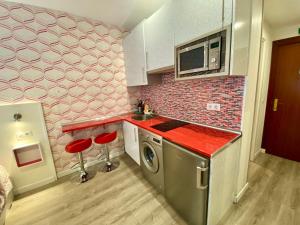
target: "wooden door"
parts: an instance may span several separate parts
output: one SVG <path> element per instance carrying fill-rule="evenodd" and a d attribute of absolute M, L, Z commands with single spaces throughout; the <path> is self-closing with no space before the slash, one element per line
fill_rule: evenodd
<path fill-rule="evenodd" d="M 265 148 L 267 153 L 275 155 L 300 162 L 300 37 L 291 38 L 274 42 L 273 47 L 271 69 L 266 115 L 263 139 L 263 148 Z"/>

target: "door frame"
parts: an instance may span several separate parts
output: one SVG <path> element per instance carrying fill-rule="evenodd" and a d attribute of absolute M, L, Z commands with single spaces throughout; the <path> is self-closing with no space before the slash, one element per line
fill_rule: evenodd
<path fill-rule="evenodd" d="M 268 123 L 270 123 L 270 119 L 269 119 L 265 116 L 270 113 L 271 113 L 272 109 L 274 95 L 274 91 L 276 75 L 276 67 L 278 60 L 278 55 L 279 47 L 294 44 L 300 43 L 300 36 L 295 36 L 297 37 L 293 37 L 285 39 L 273 41 L 272 50 L 271 63 L 270 74 L 268 90 L 267 99 L 266 110 L 265 114 L 264 127 L 261 147 L 266 146 L 266 137 L 265 133 L 267 129 Z"/>
<path fill-rule="evenodd" d="M 266 40 L 262 34 L 261 40 L 260 57 L 258 72 L 258 75 L 257 80 L 258 78 L 257 85 L 257 89 L 255 99 L 255 107 L 253 124 L 253 128 L 251 146 L 250 160 L 253 161 L 256 157 L 260 151 L 256 149 L 257 142 L 259 142 L 259 129 L 258 131 L 260 120 L 259 116 L 260 117 L 259 113 L 261 109 L 261 107 L 263 107 L 260 103 L 262 100 L 264 96 L 263 95 L 263 85 L 265 81 L 264 79 L 265 79 L 266 74 L 264 74 L 266 65 Z M 263 123 L 265 119 L 265 115 L 263 115 Z"/>

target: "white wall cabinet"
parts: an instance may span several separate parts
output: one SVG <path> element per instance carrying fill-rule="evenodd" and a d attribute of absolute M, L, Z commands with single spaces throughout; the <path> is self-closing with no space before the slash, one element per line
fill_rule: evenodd
<path fill-rule="evenodd" d="M 221 29 L 223 25 L 230 24 L 232 11 L 231 0 L 225 0 L 223 5 L 223 0 L 189 0 L 185 1 L 179 0 L 173 0 L 174 7 L 175 13 L 173 18 L 176 24 L 174 32 L 175 32 L 175 45 L 179 45 L 189 41 L 198 37 L 217 30 Z M 223 19 L 223 6 L 224 8 L 224 22 Z"/>
<path fill-rule="evenodd" d="M 146 64 L 146 58 L 145 43 L 144 26 L 145 22 L 143 21 L 132 30 L 131 33 L 126 36 L 123 42 L 124 53 L 125 63 L 125 69 L 127 82 L 127 86 L 134 86 L 145 85 L 149 82 L 147 81 Z"/>
<path fill-rule="evenodd" d="M 123 126 L 123 132 L 125 144 L 125 150 L 128 155 L 139 165 L 140 165 L 140 161 L 139 144 L 138 131 L 138 127 L 128 122 L 124 121 Z"/>
<path fill-rule="evenodd" d="M 124 49 L 127 85 L 132 86 L 146 85 L 150 83 L 157 82 L 158 78 L 148 74 L 164 71 L 174 67 L 174 47 L 190 41 L 196 38 L 218 30 L 232 24 L 231 46 L 229 51 L 230 55 L 228 75 L 246 75 L 248 66 L 248 56 L 250 41 L 251 9 L 251 0 L 188 0 L 184 1 L 180 0 L 168 0 L 161 8 L 145 21 L 136 26 L 129 35 L 125 38 L 123 43 Z"/>
<path fill-rule="evenodd" d="M 248 71 L 249 52 L 250 44 L 251 22 L 252 4 L 252 0 L 235 0 L 233 7 L 233 21 L 232 36 L 231 49 L 230 72 L 231 75 L 247 75 Z"/>
<path fill-rule="evenodd" d="M 169 68 L 174 66 L 174 13 L 175 13 L 173 1 L 169 0 L 160 9 L 147 19 L 145 26 L 146 49 L 147 71 L 151 73 Z"/>

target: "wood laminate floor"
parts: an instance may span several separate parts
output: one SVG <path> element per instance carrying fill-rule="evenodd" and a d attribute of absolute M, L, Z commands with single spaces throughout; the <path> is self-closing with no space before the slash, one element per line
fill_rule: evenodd
<path fill-rule="evenodd" d="M 250 163 L 249 174 L 249 188 L 239 203 L 234 205 L 232 209 L 219 225 L 300 225 L 300 163 L 267 154 L 260 154 L 255 161 Z"/>
<path fill-rule="evenodd" d="M 18 197 L 9 213 L 6 225 L 108 225 L 112 224 L 121 225 L 187 225 L 166 202 L 163 197 L 159 194 L 144 180 L 138 167 L 127 155 L 121 158 L 121 166 L 115 171 L 110 174 L 99 173 L 90 181 L 82 185 L 75 185 L 66 179 L 60 180 L 57 184 L 40 191 Z M 249 178 L 249 188 L 239 203 L 235 205 L 219 225 L 300 225 L 300 163 L 265 154 L 261 154 L 254 162 L 250 163 Z"/>
<path fill-rule="evenodd" d="M 61 180 L 58 184 L 27 196 L 19 196 L 9 212 L 6 225 L 112 225 L 150 225 L 154 224 L 161 225 L 187 225 L 166 202 L 162 195 L 158 194 L 152 186 L 143 178 L 139 167 L 126 155 L 121 157 L 121 163 L 118 169 L 110 173 L 104 173 L 98 172 L 94 178 L 83 184 L 77 185 L 73 183 L 68 179 Z"/>

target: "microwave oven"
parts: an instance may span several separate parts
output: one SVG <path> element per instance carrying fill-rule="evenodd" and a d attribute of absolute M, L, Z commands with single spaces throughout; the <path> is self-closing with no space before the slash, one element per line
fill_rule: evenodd
<path fill-rule="evenodd" d="M 225 28 L 224 30 L 199 38 L 190 42 L 176 47 L 176 79 L 183 79 L 199 77 L 203 77 L 203 75 L 224 75 L 228 69 L 230 38 L 229 40 L 230 33 L 228 32 L 230 28 Z"/>

